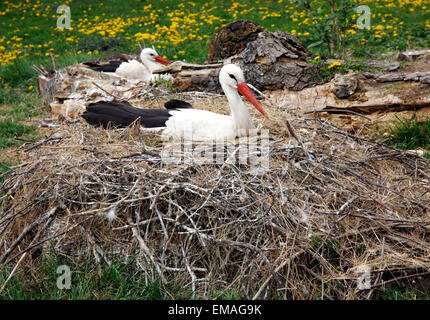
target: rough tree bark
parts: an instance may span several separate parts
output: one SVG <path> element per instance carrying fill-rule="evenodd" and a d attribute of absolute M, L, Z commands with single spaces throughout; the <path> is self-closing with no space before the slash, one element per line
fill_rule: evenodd
<path fill-rule="evenodd" d="M 260 90 L 269 90 L 285 88 L 295 90 L 299 90 L 317 84 L 315 74 L 319 72 L 317 67 L 306 62 L 312 55 L 297 37 L 280 31 L 272 32 L 267 31 L 251 22 L 246 20 L 240 20 L 229 24 L 219 29 L 217 33 L 212 37 L 210 48 L 208 61 L 215 61 L 232 62 L 237 64 L 243 69 L 246 79 Z M 208 80 L 207 82 L 213 84 L 217 80 Z M 219 84 L 215 89 L 218 93 L 220 90 Z M 209 76 L 217 77 L 216 73 Z M 236 30 L 242 30 L 235 35 Z M 209 89 L 213 89 L 212 85 Z"/>
<path fill-rule="evenodd" d="M 225 26 L 212 36 L 211 43 L 210 42 L 208 62 L 213 63 L 218 62 L 239 53 L 245 49 L 248 43 L 255 40 L 260 32 L 264 31 L 263 27 L 259 26 L 248 20 L 238 20 Z"/>

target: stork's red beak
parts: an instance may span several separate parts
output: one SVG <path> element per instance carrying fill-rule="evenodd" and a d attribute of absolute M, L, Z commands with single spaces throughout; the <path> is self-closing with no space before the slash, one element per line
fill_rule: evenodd
<path fill-rule="evenodd" d="M 253 104 L 258 111 L 265 117 L 269 120 L 270 120 L 268 116 L 260 104 L 252 93 L 251 91 L 245 82 L 243 82 L 237 85 L 238 90 L 249 102 Z"/>
<path fill-rule="evenodd" d="M 171 62 L 167 60 L 160 56 L 157 56 L 155 59 L 155 61 L 166 66 L 170 64 L 171 64 Z"/>

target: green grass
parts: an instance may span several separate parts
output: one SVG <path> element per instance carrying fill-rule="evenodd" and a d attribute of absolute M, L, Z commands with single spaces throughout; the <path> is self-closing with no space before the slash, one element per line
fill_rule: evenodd
<path fill-rule="evenodd" d="M 76 50 L 85 52 L 97 50 L 102 51 L 113 51 L 117 50 L 121 51 L 121 48 L 127 44 L 126 40 L 119 38 L 104 38 L 101 36 L 91 36 L 80 39 L 76 46 Z"/>
<path fill-rule="evenodd" d="M 42 101 L 36 92 L 22 92 L 22 90 L 15 88 L 3 88 L 0 92 L 0 149 L 19 146 L 24 142 L 13 139 L 17 137 L 36 140 L 40 138 L 40 134 L 36 125 L 25 123 L 31 120 L 32 117 L 43 115 Z"/>
<path fill-rule="evenodd" d="M 306 62 L 316 65 L 319 69 L 319 72 L 312 75 L 314 80 L 320 83 L 324 83 L 330 81 L 337 73 L 342 74 L 346 74 L 351 70 L 357 73 L 364 72 L 371 72 L 375 73 L 381 71 L 381 68 L 373 67 L 367 64 L 366 63 L 364 58 L 356 57 L 351 60 L 347 61 L 340 65 L 332 68 L 328 68 L 329 64 L 324 61 L 320 59 L 310 59 Z"/>
<path fill-rule="evenodd" d="M 401 119 L 396 116 L 396 119 L 388 129 L 389 137 L 385 141 L 388 145 L 393 146 L 400 149 L 409 150 L 413 150 L 418 148 L 422 148 L 425 150 L 430 150 L 430 119 L 428 116 L 423 123 L 419 123 L 415 117 L 413 120 Z M 423 155 L 427 158 L 429 158 L 429 152 L 427 152 Z"/>
<path fill-rule="evenodd" d="M 167 285 L 163 285 L 159 279 L 146 281 L 143 272 L 136 270 L 134 257 L 125 262 L 119 261 L 113 261 L 110 266 L 105 263 L 99 264 L 92 258 L 87 257 L 79 261 L 57 254 L 53 256 L 44 255 L 29 263 L 25 260 L 17 270 L 0 295 L 0 300 L 120 300 L 154 300 L 191 299 L 191 290 L 169 280 Z M 428 299 L 424 293 L 413 287 L 397 285 L 391 285 L 380 289 L 372 296 L 372 300 L 421 300 Z M 214 292 L 211 297 L 220 300 L 239 300 L 246 299 L 243 293 L 235 289 L 227 289 L 218 293 Z M 59 271 L 59 266 L 69 266 L 71 273 L 70 289 L 58 289 L 56 280 L 65 273 Z M 0 284 L 4 283 L 10 274 L 12 267 L 0 268 Z"/>
<path fill-rule="evenodd" d="M 0 118 L 9 117 L 15 120 L 20 121 L 30 120 L 32 116 L 33 117 L 43 115 L 43 105 L 39 95 L 33 91 L 24 91 L 17 88 L 3 88 L 0 92 L 0 105 L 2 106 L 0 109 Z"/>
<path fill-rule="evenodd" d="M 113 261 L 110 266 L 105 263 L 99 264 L 90 257 L 78 260 L 73 259 L 57 254 L 53 256 L 45 255 L 38 257 L 36 263 L 20 266 L 0 295 L 0 300 L 26 300 L 30 299 L 45 300 L 153 300 L 186 299 L 190 299 L 192 295 L 191 289 L 171 281 L 165 285 L 158 279 L 146 281 L 143 271 L 136 270 L 135 259 L 131 258 L 127 261 Z M 221 290 L 218 292 L 214 291 L 211 297 L 220 300 L 235 300 L 246 299 L 242 292 L 233 289 Z M 57 284 L 58 278 L 64 275 L 64 271 L 57 272 L 59 266 L 69 266 L 71 273 L 70 289 L 58 289 Z M 12 267 L 0 268 L 0 287 L 10 274 Z"/>
<path fill-rule="evenodd" d="M 45 300 L 153 300 L 192 299 L 192 292 L 190 286 L 184 288 L 183 284 L 176 283 L 174 279 L 167 279 L 167 285 L 163 284 L 157 276 L 155 280 L 146 280 L 144 272 L 136 269 L 135 258 L 131 258 L 126 261 L 113 261 L 110 266 L 105 263 L 100 264 L 91 257 L 80 259 L 74 259 L 53 253 L 53 256 L 44 254 L 30 263 L 26 262 L 29 257 L 23 262 L 0 295 L 0 300 L 26 300 L 30 299 Z M 243 293 L 236 289 L 224 289 L 216 287 L 210 295 L 210 299 L 225 300 L 242 300 L 247 298 Z M 58 289 L 57 284 L 58 278 L 64 275 L 64 271 L 57 272 L 59 266 L 69 266 L 71 273 L 70 289 Z M 0 287 L 9 276 L 13 266 L 0 269 Z M 259 288 L 255 288 L 255 293 Z M 199 295 L 194 298 L 199 299 Z"/>
<path fill-rule="evenodd" d="M 167 80 L 160 77 L 159 77 L 154 80 L 151 80 L 150 83 L 158 87 L 163 87 L 167 88 L 172 91 L 177 91 L 175 87 L 173 86 L 172 82 L 173 81 L 169 79 Z"/>
<path fill-rule="evenodd" d="M 5 120 L 0 120 L 0 150 L 8 147 L 17 146 L 23 143 L 20 141 L 14 140 L 14 137 L 21 137 L 31 139 L 38 138 L 37 131 L 37 127 L 33 125 L 26 125 L 15 121 L 9 118 L 3 119 Z"/>
<path fill-rule="evenodd" d="M 58 255 L 53 257 L 44 256 L 41 262 L 34 266 L 20 267 L 17 272 L 0 295 L 0 300 L 25 300 L 29 299 L 48 300 L 85 300 L 90 299 L 103 300 L 107 299 L 112 300 L 120 299 L 127 300 L 161 300 L 187 296 L 187 291 L 172 285 L 165 286 L 158 280 L 146 281 L 142 272 L 136 271 L 132 259 L 126 262 L 113 262 L 110 266 L 97 264 L 91 257 L 78 262 Z M 57 273 L 58 267 L 65 264 L 71 271 L 70 289 L 58 289 L 57 280 L 64 272 Z M 0 284 L 4 283 L 10 274 L 11 268 L 1 268 L 0 273 Z"/>
<path fill-rule="evenodd" d="M 428 300 L 429 298 L 425 296 L 425 294 L 415 289 L 408 288 L 405 286 L 393 285 L 386 288 L 381 288 L 373 298 L 375 300 Z"/>
<path fill-rule="evenodd" d="M 12 164 L 10 162 L 4 161 L 5 162 L 0 161 L 0 176 L 5 173 L 9 171 L 9 168 Z M 4 181 L 4 178 L 2 177 L 0 177 L 0 187 Z M 0 197 L 3 196 L 6 191 L 2 192 L 4 193 L 0 193 Z M 0 211 L 2 207 L 2 203 L 0 203 Z"/>

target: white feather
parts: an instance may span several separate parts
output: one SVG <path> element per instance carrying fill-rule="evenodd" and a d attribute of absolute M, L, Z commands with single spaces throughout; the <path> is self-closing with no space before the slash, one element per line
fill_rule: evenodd
<path fill-rule="evenodd" d="M 236 131 L 230 116 L 215 113 L 203 110 L 191 109 L 172 110 L 170 113 L 172 115 L 166 123 L 166 128 L 163 133 L 163 137 L 172 137 L 175 139 L 181 139 L 197 141 L 202 141 L 216 139 L 234 139 L 236 135 Z"/>
<path fill-rule="evenodd" d="M 152 74 L 148 68 L 143 65 L 143 64 L 136 60 L 132 60 L 128 62 L 123 62 L 116 71 L 115 74 L 121 77 L 133 80 L 141 80 L 147 82 L 149 81 L 152 75 Z"/>
<path fill-rule="evenodd" d="M 111 222 L 116 219 L 117 215 L 116 217 L 116 210 L 117 209 L 113 208 L 111 209 L 110 209 L 106 216 L 108 220 L 109 221 Z"/>
<path fill-rule="evenodd" d="M 173 81 L 174 78 L 173 77 L 171 74 L 151 74 L 150 81 L 156 81 L 160 79 L 161 79 L 169 81 Z"/>

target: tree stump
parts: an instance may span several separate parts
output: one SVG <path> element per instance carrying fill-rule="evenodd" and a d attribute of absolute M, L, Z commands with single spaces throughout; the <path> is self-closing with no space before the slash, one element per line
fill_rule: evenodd
<path fill-rule="evenodd" d="M 237 54 L 243 51 L 246 47 L 248 43 L 255 40 L 260 32 L 264 31 L 263 27 L 259 26 L 248 20 L 239 20 L 234 22 L 230 23 L 223 27 L 216 33 L 212 37 L 209 49 L 208 63 L 212 63 L 220 61 Z"/>
<path fill-rule="evenodd" d="M 301 90 L 307 87 L 318 84 L 316 75 L 320 69 L 306 62 L 312 55 L 297 37 L 280 31 L 270 32 L 248 20 L 239 20 L 220 28 L 211 41 L 208 60 L 211 62 L 222 61 L 226 63 L 232 62 L 238 64 L 244 72 L 246 80 L 261 90 L 268 90 L 287 88 L 293 90 Z M 220 91 L 220 86 L 212 86 L 217 80 L 201 80 L 211 84 L 210 90 Z M 216 72 L 210 76 L 217 76 Z"/>
<path fill-rule="evenodd" d="M 320 70 L 314 65 L 306 62 L 307 59 L 312 58 L 312 54 L 304 47 L 299 39 L 291 35 L 278 31 L 274 33 L 266 31 L 260 33 L 255 41 L 250 42 L 244 51 L 237 55 L 232 57 L 231 61 L 239 65 L 242 69 L 248 82 L 252 84 L 260 90 L 270 90 L 287 88 L 293 90 L 301 90 L 304 88 L 318 84 L 316 75 Z"/>

